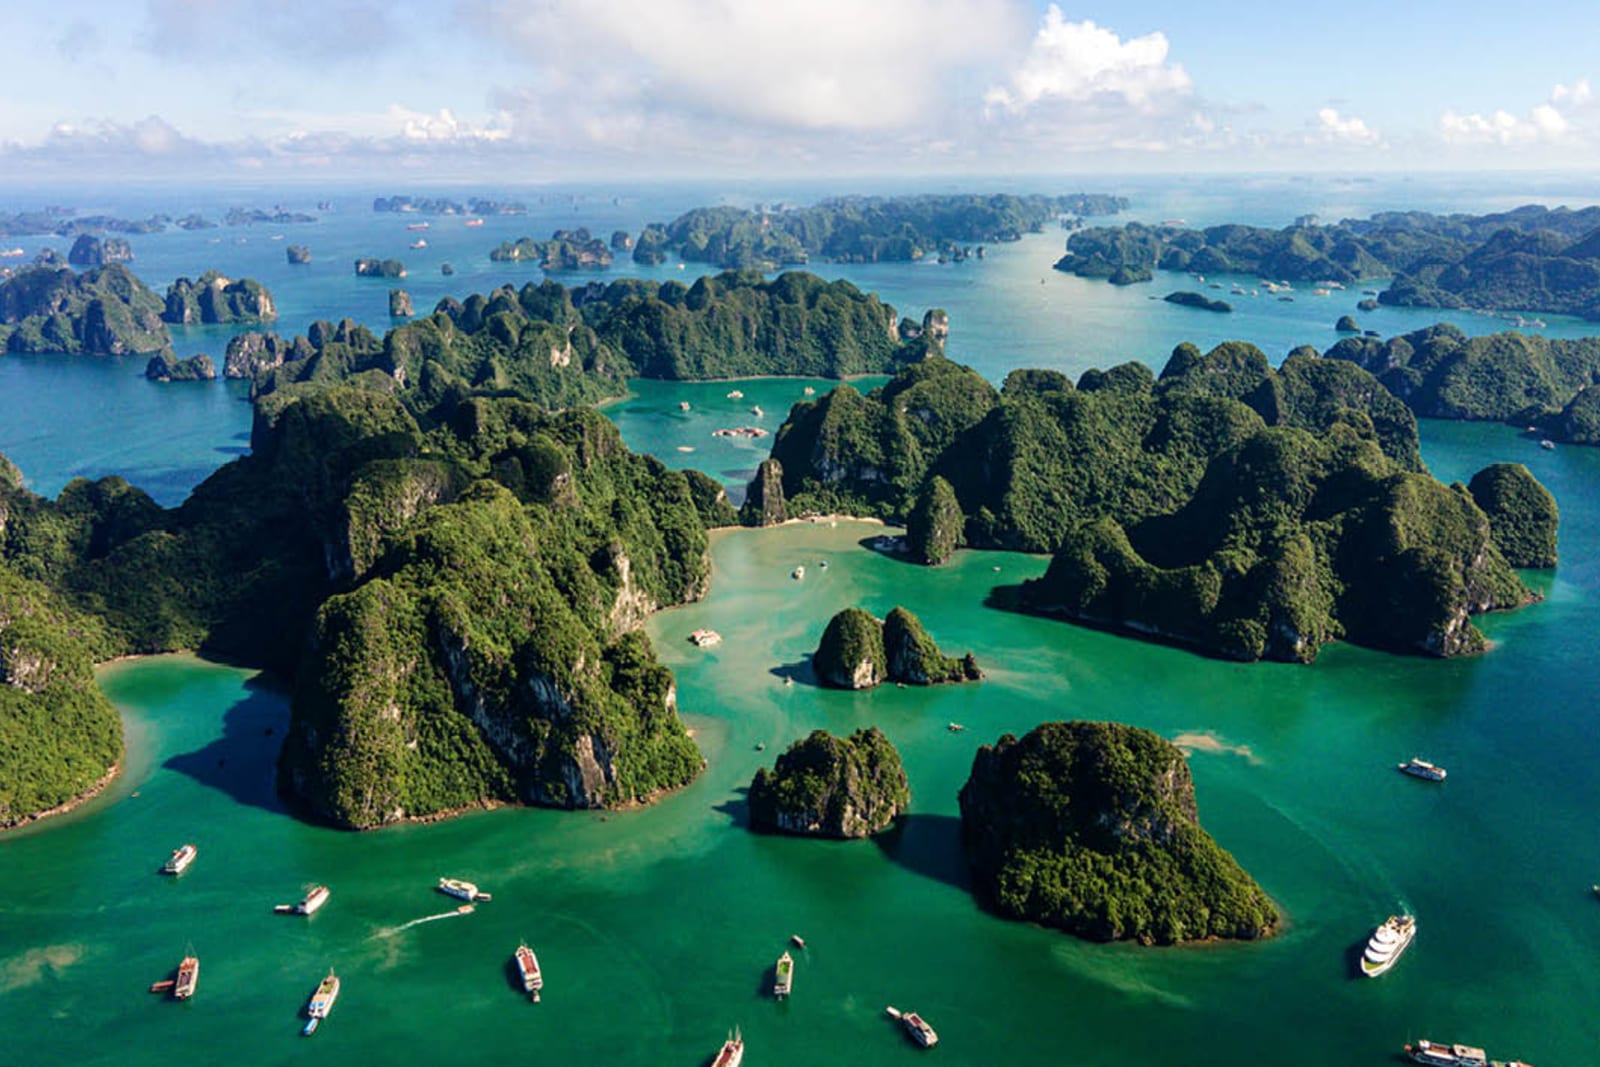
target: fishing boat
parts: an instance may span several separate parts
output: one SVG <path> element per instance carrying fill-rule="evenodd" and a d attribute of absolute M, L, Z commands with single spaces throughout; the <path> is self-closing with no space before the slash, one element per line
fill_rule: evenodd
<path fill-rule="evenodd" d="M 413 250 L 419 250 L 427 248 L 428 246 L 426 239 L 420 238 L 413 242 L 408 247 Z"/>
<path fill-rule="evenodd" d="M 307 892 L 301 901 L 293 905 L 282 904 L 275 906 L 274 911 L 280 914 L 311 915 L 321 908 L 326 902 L 330 894 L 329 888 L 324 885 L 314 885 Z"/>
<path fill-rule="evenodd" d="M 910 1036 L 923 1048 L 930 1048 L 937 1044 L 938 1036 L 932 1027 L 915 1012 L 902 1012 L 892 1006 L 887 1006 L 886 1013 L 889 1017 L 900 1021 Z"/>
<path fill-rule="evenodd" d="M 438 891 L 468 902 L 488 901 L 492 900 L 491 894 L 482 891 L 473 883 L 464 880 L 441 877 L 438 883 Z"/>
<path fill-rule="evenodd" d="M 679 410 L 686 412 L 691 410 L 690 402 L 686 401 L 679 401 Z"/>
<path fill-rule="evenodd" d="M 736 389 L 726 394 L 727 398 L 736 400 L 743 399 L 744 395 L 742 391 Z"/>
<path fill-rule="evenodd" d="M 1391 916 L 1373 932 L 1364 951 L 1360 964 L 1361 973 L 1367 977 L 1377 977 L 1391 969 L 1410 944 L 1416 933 L 1416 922 L 1412 915 Z"/>
<path fill-rule="evenodd" d="M 1552 440 L 1548 439 L 1542 439 L 1539 443 L 1540 447 L 1545 450 L 1554 450 L 1556 446 Z"/>
<path fill-rule="evenodd" d="M 184 844 L 173 852 L 162 868 L 162 873 L 176 876 L 182 874 L 192 863 L 197 855 L 197 847 L 192 844 Z"/>
<path fill-rule="evenodd" d="M 316 1030 L 323 1019 L 327 1018 L 340 991 L 340 980 L 330 967 L 329 975 L 323 979 L 309 999 L 306 1010 L 309 1018 L 302 1032 L 304 1036 L 310 1036 Z"/>
<path fill-rule="evenodd" d="M 1414 757 L 1407 762 L 1396 765 L 1402 773 L 1430 781 L 1444 781 L 1448 775 L 1444 768 L 1421 759 Z"/>
<path fill-rule="evenodd" d="M 776 964 L 773 994 L 776 999 L 784 999 L 789 995 L 792 989 L 792 984 L 794 961 L 789 952 L 785 951 L 778 959 Z"/>
<path fill-rule="evenodd" d="M 712 1062 L 711 1067 L 740 1067 L 742 1061 L 744 1046 L 739 1029 L 735 1028 L 726 1041 Z"/>
<path fill-rule="evenodd" d="M 805 567 L 802 565 L 796 567 L 790 576 L 796 580 L 802 580 L 805 576 Z"/>
<path fill-rule="evenodd" d="M 174 999 L 185 1000 L 193 996 L 197 988 L 199 969 L 199 962 L 196 956 L 191 955 L 185 957 L 181 962 L 178 969 L 176 979 L 171 991 Z"/>
<path fill-rule="evenodd" d="M 524 942 L 519 945 L 514 954 L 514 961 L 524 988 L 534 1002 L 539 1002 L 543 981 L 539 963 L 534 951 Z"/>

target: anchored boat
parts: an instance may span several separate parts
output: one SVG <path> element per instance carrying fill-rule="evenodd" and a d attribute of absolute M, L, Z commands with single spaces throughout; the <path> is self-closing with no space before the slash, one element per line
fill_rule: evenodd
<path fill-rule="evenodd" d="M 321 1021 L 329 1015 L 340 990 L 340 981 L 331 968 L 328 975 L 323 979 L 308 1001 L 307 1012 L 309 1018 L 302 1032 L 304 1036 L 310 1036 L 318 1027 Z"/>
<path fill-rule="evenodd" d="M 183 873 L 192 863 L 197 855 L 197 847 L 193 844 L 184 844 L 174 851 L 162 868 L 162 873 L 175 876 Z"/>
<path fill-rule="evenodd" d="M 330 895 L 329 889 L 324 885 L 316 885 L 311 887 L 301 901 L 293 905 L 282 904 L 274 906 L 274 911 L 280 914 L 311 915 L 321 908 Z"/>
<path fill-rule="evenodd" d="M 543 981 L 539 963 L 531 947 L 524 943 L 518 946 L 514 954 L 514 960 L 525 991 L 529 994 L 531 1001 L 539 1002 Z"/>
<path fill-rule="evenodd" d="M 1448 775 L 1444 768 L 1424 760 L 1414 757 L 1407 762 L 1396 765 L 1400 771 L 1409 775 L 1431 781 L 1444 781 Z"/>
<path fill-rule="evenodd" d="M 712 1063 L 712 1067 L 741 1067 L 744 1045 L 739 1031 L 736 1027 L 726 1041 Z"/>
<path fill-rule="evenodd" d="M 930 1048 L 937 1044 L 938 1036 L 932 1027 L 915 1012 L 902 1012 L 890 1005 L 885 1011 L 888 1016 L 901 1022 L 911 1037 L 923 1048 Z"/>
<path fill-rule="evenodd" d="M 197 957 L 191 955 L 184 958 L 179 965 L 176 980 L 172 988 L 172 995 L 174 999 L 185 1000 L 193 996 L 197 989 L 199 969 L 199 962 Z"/>
<path fill-rule="evenodd" d="M 789 952 L 785 951 L 778 959 L 775 969 L 775 978 L 773 988 L 773 994 L 776 999 L 784 999 L 789 995 L 792 989 L 792 982 L 794 963 L 793 959 Z"/>

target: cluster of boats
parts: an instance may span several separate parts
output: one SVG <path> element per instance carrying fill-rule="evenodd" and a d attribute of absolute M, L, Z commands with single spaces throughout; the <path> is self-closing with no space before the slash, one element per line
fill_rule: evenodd
<path fill-rule="evenodd" d="M 194 996 L 198 987 L 200 961 L 192 949 L 178 964 L 175 977 L 154 982 L 149 992 L 168 994 L 175 1000 L 187 1000 Z M 340 991 L 340 980 L 331 967 L 328 975 L 320 981 L 308 1000 L 305 1011 L 308 1019 L 301 1033 L 307 1036 L 313 1034 L 323 1020 L 329 1016 Z M 522 942 L 512 957 L 524 990 L 537 1003 L 544 983 L 538 961 L 531 947 Z M 465 901 L 457 911 L 470 912 L 476 903 L 491 901 L 493 897 L 471 882 L 460 879 L 441 877 L 436 887 L 440 893 Z M 309 916 L 321 909 L 332 895 L 327 885 L 317 884 L 309 887 L 299 903 L 274 905 L 274 913 Z M 168 875 L 180 875 L 192 865 L 198 853 L 197 845 L 187 843 L 174 850 L 160 871 Z"/>

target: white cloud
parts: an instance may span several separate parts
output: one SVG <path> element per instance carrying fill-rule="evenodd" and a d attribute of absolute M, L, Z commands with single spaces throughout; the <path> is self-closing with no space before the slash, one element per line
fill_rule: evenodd
<path fill-rule="evenodd" d="M 652 116 L 668 111 L 804 131 L 863 131 L 895 129 L 926 120 L 936 112 L 946 75 L 967 65 L 991 62 L 1013 41 L 1018 12 L 1013 0 L 814 0 L 805 4 L 742 3 L 729 0 L 469 0 L 465 9 L 515 55 L 525 59 L 540 88 L 556 87 L 579 95 L 568 102 L 541 92 L 537 105 L 554 112 L 571 103 L 600 120 L 590 132 L 597 137 L 614 136 L 616 125 L 647 124 Z M 582 133 L 587 121 L 572 123 Z"/>
<path fill-rule="evenodd" d="M 1449 109 L 1440 117 L 1439 135 L 1448 143 L 1460 145 L 1495 145 L 1508 146 L 1588 140 L 1600 131 L 1600 124 L 1596 123 L 1593 93 L 1588 79 L 1583 78 L 1570 85 L 1558 84 L 1554 86 L 1547 101 L 1533 106 L 1523 119 L 1502 108 L 1487 115 L 1475 112 L 1464 114 Z"/>
<path fill-rule="evenodd" d="M 1023 63 L 1011 74 L 1008 85 L 993 85 L 983 97 L 987 106 L 1021 113 L 1038 104 L 1054 101 L 1082 103 L 1112 97 L 1139 110 L 1151 110 L 1164 99 L 1190 94 L 1193 81 L 1181 65 L 1168 62 L 1169 43 L 1160 31 L 1124 41 L 1113 31 L 1090 22 L 1068 23 L 1057 4 L 1050 4 Z"/>
<path fill-rule="evenodd" d="M 432 114 L 412 110 L 393 103 L 388 110 L 388 118 L 398 126 L 398 136 L 408 143 L 475 143 L 505 141 L 511 136 L 510 117 L 503 112 L 497 113 L 486 125 L 478 125 L 458 119 L 449 109 L 442 109 Z"/>
<path fill-rule="evenodd" d="M 1364 120 L 1355 116 L 1344 116 L 1335 108 L 1323 107 L 1316 114 L 1316 139 L 1325 143 L 1339 143 L 1357 145 L 1375 145 L 1381 141 L 1379 134 L 1368 126 Z"/>

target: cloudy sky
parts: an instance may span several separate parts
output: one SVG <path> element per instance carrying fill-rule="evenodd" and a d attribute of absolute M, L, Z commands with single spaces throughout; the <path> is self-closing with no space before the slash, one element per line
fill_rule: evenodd
<path fill-rule="evenodd" d="M 0 9 L 7 75 L 0 85 L 0 180 L 78 173 L 363 176 L 406 168 L 442 178 L 485 172 L 526 180 L 663 176 L 1155 172 L 1198 170 L 1592 168 L 1600 163 L 1600 51 L 1600 2 L 1551 0 L 1532 6 L 1453 0 L 1348 0 L 1327 4 L 1165 0 L 519 0 L 5 0 Z"/>

